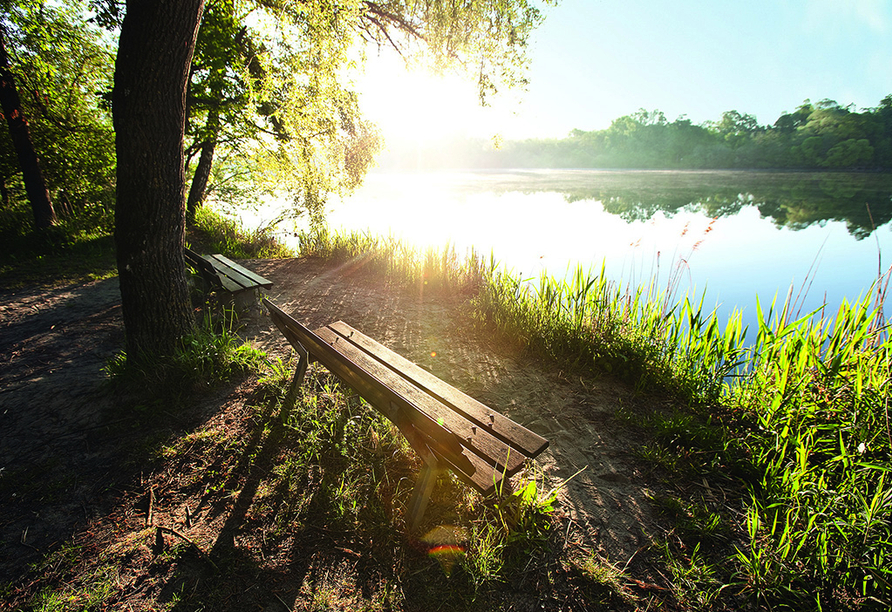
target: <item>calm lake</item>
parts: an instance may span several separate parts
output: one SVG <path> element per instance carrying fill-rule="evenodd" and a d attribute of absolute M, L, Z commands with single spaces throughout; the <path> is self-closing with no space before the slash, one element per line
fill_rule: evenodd
<path fill-rule="evenodd" d="M 845 299 L 853 300 L 863 295 L 892 260 L 892 176 L 877 174 L 661 171 L 519 170 L 369 174 L 362 188 L 347 200 L 332 202 L 328 222 L 333 229 L 366 230 L 379 235 L 394 234 L 417 246 L 453 244 L 461 254 L 472 247 L 487 257 L 491 252 L 502 265 L 527 278 L 537 278 L 544 271 L 560 279 L 579 264 L 598 272 L 603 262 L 609 277 L 627 284 L 648 284 L 654 277 L 665 287 L 672 278 L 679 295 L 705 296 L 706 306 L 718 308 L 721 322 L 736 308 L 743 310 L 745 323 L 754 326 L 757 295 L 765 310 L 775 297 L 782 303 L 790 290 L 802 315 L 825 303 L 834 309 Z"/>

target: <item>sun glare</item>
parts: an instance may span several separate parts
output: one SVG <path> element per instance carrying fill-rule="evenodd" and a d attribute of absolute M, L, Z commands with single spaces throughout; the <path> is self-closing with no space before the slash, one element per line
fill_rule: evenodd
<path fill-rule="evenodd" d="M 364 74 L 356 80 L 364 114 L 379 126 L 387 142 L 404 144 L 421 143 L 453 137 L 475 137 L 490 138 L 499 132 L 494 109 L 481 107 L 474 81 L 451 74 L 436 75 L 421 69 L 409 71 L 401 60 L 383 56 L 369 59 Z"/>

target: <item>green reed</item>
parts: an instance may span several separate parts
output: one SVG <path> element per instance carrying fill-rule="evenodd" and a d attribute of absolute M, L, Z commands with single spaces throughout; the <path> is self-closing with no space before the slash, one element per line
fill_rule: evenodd
<path fill-rule="evenodd" d="M 442 249 L 432 248 L 420 250 L 393 236 L 380 237 L 364 232 L 334 232 L 325 227 L 309 231 L 305 231 L 298 234 L 300 256 L 318 257 L 335 262 L 362 268 L 369 272 L 385 276 L 400 284 L 412 286 L 420 292 L 465 292 L 474 289 L 482 280 L 483 263 L 478 254 L 472 251 L 463 258 L 459 257 L 453 244 Z"/>
<path fill-rule="evenodd" d="M 754 418 L 756 425 L 742 441 L 761 477 L 751 485 L 747 514 L 748 545 L 735 553 L 740 565 L 738 576 L 743 586 L 762 596 L 784 594 L 794 583 L 813 595 L 818 603 L 841 603 L 840 595 L 850 598 L 849 603 L 880 602 L 887 605 L 892 595 L 892 572 L 887 568 L 892 554 L 892 486 L 888 473 L 892 468 L 889 408 L 892 344 L 882 316 L 882 300 L 876 301 L 881 282 L 862 300 L 843 304 L 833 318 L 809 316 L 790 321 L 789 304 L 762 317 L 752 357 L 752 372 L 733 394 L 732 406 Z"/>
<path fill-rule="evenodd" d="M 484 281 L 476 299 L 478 316 L 510 337 L 554 357 L 612 372 L 640 387 L 672 389 L 695 401 L 714 401 L 721 395 L 728 377 L 734 376 L 745 363 L 745 334 L 739 313 L 735 314 L 723 328 L 714 313 L 704 311 L 703 300 L 693 301 L 686 297 L 679 303 L 671 303 L 671 289 L 659 290 L 655 286 L 627 288 L 609 279 L 603 266 L 597 274 L 579 267 L 565 279 L 556 279 L 543 273 L 536 284 L 525 282 L 517 275 L 490 266 L 485 271 Z"/>
<path fill-rule="evenodd" d="M 440 285 L 473 287 L 474 315 L 478 322 L 529 348 L 575 367 L 610 372 L 641 390 L 669 393 L 714 433 L 681 439 L 692 457 L 707 457 L 716 466 L 734 466 L 721 477 L 735 478 L 744 495 L 738 507 L 723 511 L 739 539 L 711 561 L 725 572 L 721 592 L 701 595 L 722 598 L 726 607 L 746 601 L 771 607 L 802 606 L 835 609 L 882 607 L 892 602 L 892 478 L 892 437 L 889 412 L 892 389 L 892 345 L 882 312 L 891 272 L 885 273 L 862 300 L 843 304 L 834 316 L 825 316 L 825 309 L 797 318 L 790 300 L 765 312 L 757 302 L 758 328 L 750 342 L 738 311 L 722 325 L 714 311 L 704 308 L 703 298 L 675 297 L 675 287 L 629 286 L 608 279 L 603 265 L 598 273 L 578 268 L 561 280 L 543 274 L 534 283 L 474 254 L 462 264 L 453 251 L 417 253 L 396 241 L 355 235 L 327 239 L 332 246 L 315 245 L 314 254 L 333 253 L 346 260 L 374 261 L 373 268 L 412 283 L 423 283 L 435 273 L 451 280 Z"/>
<path fill-rule="evenodd" d="M 580 269 L 563 281 L 542 275 L 533 285 L 507 272 L 491 271 L 477 298 L 478 311 L 491 324 L 518 341 L 560 359 L 615 373 L 642 389 L 669 391 L 707 415 L 719 404 L 731 417 L 710 422 L 721 432 L 722 442 L 690 451 L 718 453 L 721 465 L 749 463 L 743 474 L 756 474 L 754 482 L 744 482 L 749 494 L 740 531 L 747 533 L 747 544 L 732 551 L 734 572 L 728 577 L 740 594 L 769 602 L 802 601 L 830 608 L 890 601 L 892 594 L 892 494 L 889 401 L 892 383 L 892 347 L 882 313 L 884 277 L 862 301 L 842 305 L 834 318 L 822 318 L 818 312 L 793 320 L 789 301 L 776 313 L 773 306 L 766 315 L 758 305 L 759 326 L 754 342 L 748 346 L 739 311 L 722 327 L 714 312 L 703 309 L 703 299 L 672 302 L 666 289 L 629 288 L 607 280 L 603 268 L 599 274 L 586 274 Z"/>

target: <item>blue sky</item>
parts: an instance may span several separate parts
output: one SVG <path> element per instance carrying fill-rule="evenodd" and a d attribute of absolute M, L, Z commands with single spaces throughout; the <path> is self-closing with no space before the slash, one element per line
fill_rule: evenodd
<path fill-rule="evenodd" d="M 401 138 L 463 133 L 488 137 L 498 133 L 509 138 L 565 135 L 572 129 L 605 129 L 613 119 L 641 108 L 662 110 L 670 121 L 683 114 L 696 123 L 719 119 L 723 111 L 732 109 L 754 115 L 762 125 L 773 123 L 782 112 L 795 110 L 806 98 L 815 101 L 828 98 L 860 108 L 876 106 L 883 97 L 892 93 L 892 0 L 788 0 L 737 2 L 694 0 L 564 0 L 556 7 L 546 8 L 546 22 L 533 34 L 529 90 L 525 94 L 500 96 L 489 109 L 478 109 L 472 84 L 451 78 L 437 79 L 389 67 L 391 77 L 382 77 L 380 65 L 385 58 L 374 58 L 369 73 L 374 81 L 361 84 L 369 116 L 380 124 L 386 136 Z"/>

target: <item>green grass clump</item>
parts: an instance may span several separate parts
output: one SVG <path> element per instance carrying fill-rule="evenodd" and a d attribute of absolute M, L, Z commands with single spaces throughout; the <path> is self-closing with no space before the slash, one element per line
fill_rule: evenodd
<path fill-rule="evenodd" d="M 223 215 L 205 206 L 197 208 L 193 224 L 188 230 L 187 239 L 193 243 L 194 247 L 207 252 L 218 253 L 234 259 L 275 258 L 285 258 L 294 256 L 293 252 L 285 245 L 279 242 L 270 228 L 262 228 L 247 230 L 239 221 Z"/>
<path fill-rule="evenodd" d="M 215 325 L 209 317 L 193 333 L 182 338 L 178 349 L 171 355 L 163 357 L 133 360 L 122 351 L 109 360 L 106 370 L 114 384 L 133 389 L 154 389 L 160 392 L 187 393 L 194 389 L 228 380 L 233 376 L 245 372 L 259 372 L 267 361 L 264 353 L 247 342 L 242 342 L 232 328 L 234 317 L 231 313 Z"/>
<path fill-rule="evenodd" d="M 767 600 L 784 596 L 796 585 L 817 605 L 869 605 L 892 602 L 892 490 L 892 437 L 889 429 L 892 388 L 892 342 L 882 318 L 882 301 L 878 286 L 860 302 L 842 305 L 834 319 L 805 317 L 791 322 L 787 307 L 762 319 L 755 347 L 752 372 L 735 391 L 729 403 L 758 424 L 741 438 L 761 478 L 750 484 L 746 515 L 747 542 L 736 551 L 739 578 L 754 595 Z"/>
<path fill-rule="evenodd" d="M 714 313 L 704 312 L 702 298 L 698 303 L 686 298 L 679 303 L 672 303 L 672 290 L 657 290 L 655 286 L 628 288 L 609 280 L 604 266 L 597 275 L 578 267 L 569 279 L 558 280 L 542 273 L 537 284 L 526 282 L 516 275 L 492 265 L 484 272 L 484 281 L 475 300 L 477 316 L 480 321 L 535 351 L 583 368 L 610 372 L 640 389 L 670 391 L 688 402 L 705 403 L 714 402 L 722 395 L 727 377 L 734 375 L 745 361 L 744 332 L 741 328 L 740 315 L 735 315 L 722 330 Z"/>

